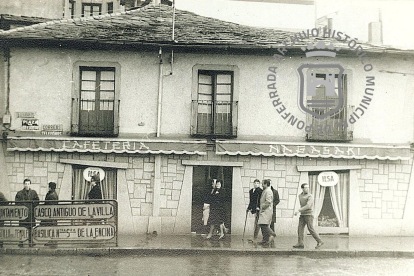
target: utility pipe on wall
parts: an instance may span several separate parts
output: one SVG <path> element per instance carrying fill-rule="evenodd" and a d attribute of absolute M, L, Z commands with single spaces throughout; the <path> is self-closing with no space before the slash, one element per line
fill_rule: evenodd
<path fill-rule="evenodd" d="M 161 118 L 162 98 L 163 78 L 163 69 L 162 52 L 162 48 L 160 47 L 158 56 L 159 60 L 159 74 L 158 93 L 158 98 L 157 117 L 157 128 L 156 137 L 160 137 L 161 133 Z"/>

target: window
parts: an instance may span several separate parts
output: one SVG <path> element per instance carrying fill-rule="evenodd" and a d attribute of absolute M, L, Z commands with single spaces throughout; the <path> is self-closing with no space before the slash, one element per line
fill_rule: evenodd
<path fill-rule="evenodd" d="M 112 14 L 114 11 L 114 7 L 113 2 L 109 2 L 108 4 L 107 2 L 107 12 L 108 14 Z"/>
<path fill-rule="evenodd" d="M 74 18 L 75 12 L 75 3 L 77 2 L 70 0 L 69 3 L 69 10 L 70 18 Z"/>
<path fill-rule="evenodd" d="M 83 172 L 87 167 L 82 166 L 73 166 L 72 196 L 72 200 L 83 200 L 88 199 L 87 197 L 91 187 L 88 182 L 84 179 Z M 101 191 L 102 195 L 102 199 L 116 199 L 117 192 L 116 188 L 117 188 L 116 182 L 117 178 L 117 169 L 104 168 L 105 173 L 105 177 L 100 183 Z"/>
<path fill-rule="evenodd" d="M 337 184 L 329 187 L 321 186 L 318 181 L 318 176 L 320 172 L 313 172 L 309 173 L 309 180 L 310 192 L 314 197 L 314 208 L 315 224 L 318 228 L 319 232 L 326 233 L 348 233 L 349 191 L 350 180 L 349 175 L 349 171 L 336 171 L 339 178 Z"/>
<path fill-rule="evenodd" d="M 119 102 L 118 98 L 119 92 L 119 64 L 111 64 L 116 66 L 110 67 L 107 66 L 103 67 L 82 66 L 76 65 L 74 74 L 76 87 L 73 94 L 72 101 L 72 134 L 84 136 L 116 136 L 118 133 L 118 118 Z"/>
<path fill-rule="evenodd" d="M 237 102 L 234 97 L 235 85 L 235 75 L 234 71 L 220 70 L 198 70 L 195 72 L 196 76 L 196 93 L 193 93 L 193 114 L 192 135 L 197 136 L 230 137 L 237 136 Z"/>
<path fill-rule="evenodd" d="M 325 119 L 318 119 L 308 113 L 307 118 L 307 125 L 312 125 L 312 129 L 310 133 L 307 134 L 307 141 L 349 141 L 353 139 L 351 125 L 346 125 L 348 113 L 352 113 L 352 107 L 347 106 L 348 85 L 347 81 L 348 77 L 346 74 L 342 74 L 340 78 L 338 74 L 330 73 L 311 73 L 310 77 L 315 82 L 319 84 L 315 86 L 314 96 L 308 97 L 308 108 L 314 112 L 319 114 L 323 114 L 333 109 L 337 106 L 339 99 L 338 87 L 341 83 L 342 91 L 343 108 Z M 329 85 L 332 85 L 332 89 L 334 90 L 334 95 L 328 95 L 327 90 Z"/>
<path fill-rule="evenodd" d="M 82 17 L 85 17 L 97 15 L 101 15 L 102 4 L 86 3 L 82 3 Z"/>

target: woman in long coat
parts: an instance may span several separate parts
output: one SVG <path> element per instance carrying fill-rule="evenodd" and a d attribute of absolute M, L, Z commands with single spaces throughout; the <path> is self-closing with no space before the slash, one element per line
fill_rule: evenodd
<path fill-rule="evenodd" d="M 209 239 L 212 237 L 214 229 L 217 226 L 220 230 L 220 234 L 219 239 L 222 239 L 224 236 L 224 231 L 225 211 L 224 204 L 225 198 L 224 191 L 221 186 L 221 181 L 217 180 L 214 188 L 209 195 L 208 202 L 210 205 L 210 212 L 208 220 L 208 225 L 210 225 L 210 230 L 206 238 Z"/>

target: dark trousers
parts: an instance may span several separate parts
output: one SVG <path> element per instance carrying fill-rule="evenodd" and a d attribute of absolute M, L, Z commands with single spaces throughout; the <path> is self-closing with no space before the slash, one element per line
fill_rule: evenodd
<path fill-rule="evenodd" d="M 262 232 L 263 238 L 263 242 L 268 242 L 270 236 L 274 236 L 275 237 L 276 235 L 272 229 L 270 228 L 268 224 L 260 224 L 260 227 Z"/>
<path fill-rule="evenodd" d="M 322 241 L 319 236 L 317 232 L 314 230 L 313 225 L 313 221 L 314 217 L 311 215 L 300 215 L 299 219 L 298 232 L 298 245 L 304 245 L 304 233 L 305 225 L 306 225 L 310 233 L 313 237 L 318 243 Z"/>
<path fill-rule="evenodd" d="M 258 239 L 257 238 L 259 232 L 260 226 L 259 227 L 258 222 L 259 216 L 257 212 L 255 215 L 254 230 L 254 239 Z"/>

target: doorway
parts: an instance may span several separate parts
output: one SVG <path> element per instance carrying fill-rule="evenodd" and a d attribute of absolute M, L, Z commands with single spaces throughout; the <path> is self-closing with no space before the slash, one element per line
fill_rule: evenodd
<path fill-rule="evenodd" d="M 194 166 L 193 169 L 192 203 L 191 228 L 191 232 L 195 232 L 198 234 L 204 234 L 208 232 L 207 226 L 203 225 L 203 207 L 206 196 L 211 190 L 211 179 L 218 179 L 222 180 L 222 188 L 224 189 L 225 197 L 225 201 L 224 205 L 226 215 L 225 226 L 229 229 L 229 233 L 231 233 L 231 216 L 232 194 L 232 189 L 233 167 L 207 166 Z"/>

